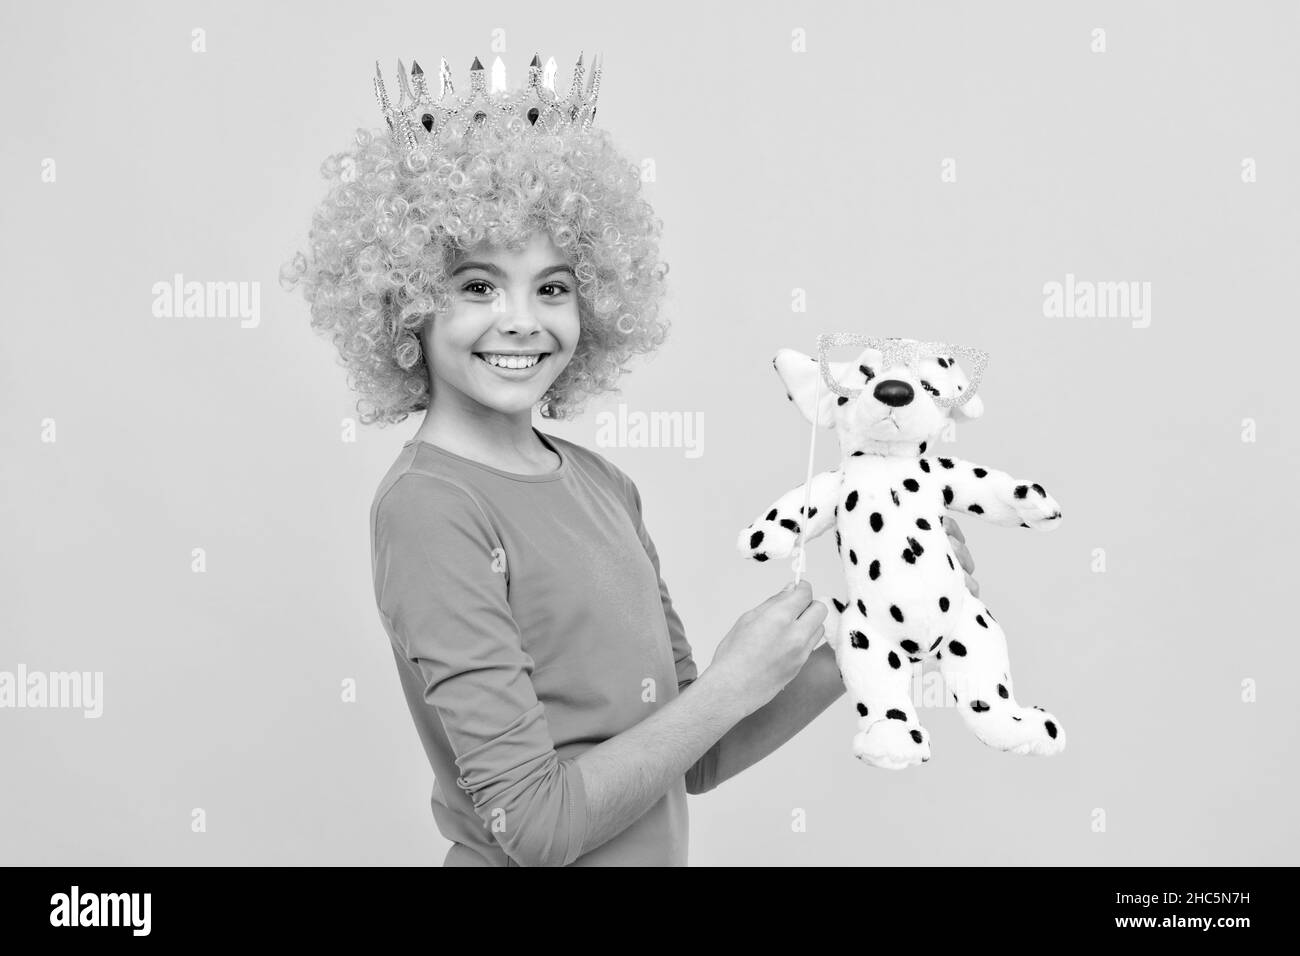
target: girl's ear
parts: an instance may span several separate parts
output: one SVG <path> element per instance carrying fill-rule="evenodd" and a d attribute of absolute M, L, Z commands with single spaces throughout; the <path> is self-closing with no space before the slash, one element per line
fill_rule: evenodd
<path fill-rule="evenodd" d="M 820 365 L 816 359 L 792 349 L 781 349 L 774 358 L 773 365 L 785 386 L 787 394 L 807 420 L 818 426 L 831 427 L 834 423 L 834 409 L 839 396 L 831 390 L 822 379 Z M 838 382 L 850 363 L 832 363 L 830 367 Z"/>

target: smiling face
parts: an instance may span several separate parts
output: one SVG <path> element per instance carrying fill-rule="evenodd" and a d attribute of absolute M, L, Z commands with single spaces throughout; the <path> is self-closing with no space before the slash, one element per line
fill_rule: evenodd
<path fill-rule="evenodd" d="M 430 375 L 432 402 L 456 402 L 472 413 L 494 412 L 509 416 L 528 415 L 566 366 L 578 344 L 580 329 L 577 283 L 570 264 L 546 234 L 538 232 L 518 251 L 482 245 L 458 257 L 451 267 L 452 307 L 427 322 L 421 336 Z"/>
<path fill-rule="evenodd" d="M 934 397 L 955 398 L 969 386 L 969 380 L 955 361 L 947 357 L 920 358 L 915 369 L 900 363 L 884 369 L 881 351 L 866 348 L 853 362 L 828 363 L 832 376 L 843 387 L 861 390 L 851 397 L 835 394 L 822 379 L 818 360 L 793 350 L 782 350 L 773 362 L 792 399 L 808 419 L 824 427 L 836 427 L 844 452 L 896 443 L 922 442 L 940 431 L 948 417 L 975 419 L 983 413 L 983 402 L 977 394 L 963 405 L 950 409 L 935 404 Z"/>

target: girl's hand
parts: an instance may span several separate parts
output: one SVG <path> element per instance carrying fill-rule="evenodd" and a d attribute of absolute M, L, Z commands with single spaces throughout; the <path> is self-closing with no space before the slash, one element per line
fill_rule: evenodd
<path fill-rule="evenodd" d="M 955 555 L 965 574 L 966 583 L 971 594 L 978 597 L 979 593 L 979 585 L 973 577 L 974 561 L 965 543 L 964 535 L 954 520 L 948 516 L 943 516 L 942 521 L 944 529 L 948 535 Z"/>
<path fill-rule="evenodd" d="M 773 595 L 756 607 L 742 614 L 720 644 L 706 673 L 720 692 L 730 695 L 737 701 L 746 716 L 768 703 L 798 674 L 811 652 L 824 636 L 823 623 L 828 613 L 827 604 L 814 600 L 811 585 L 805 580 Z"/>

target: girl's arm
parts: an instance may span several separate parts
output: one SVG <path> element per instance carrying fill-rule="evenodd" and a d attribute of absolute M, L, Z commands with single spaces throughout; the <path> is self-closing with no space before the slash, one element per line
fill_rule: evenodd
<path fill-rule="evenodd" d="M 673 701 L 633 727 L 578 756 L 577 761 L 585 782 L 591 826 L 586 840 L 589 848 L 605 841 L 632 823 L 662 796 L 666 789 L 721 737 L 715 776 L 706 790 L 746 768 L 779 748 L 845 692 L 830 645 L 821 645 L 810 655 L 799 674 L 771 701 L 747 715 L 723 682 L 714 683 L 711 666 Z"/>
<path fill-rule="evenodd" d="M 802 730 L 844 693 L 845 688 L 831 645 L 823 644 L 813 651 L 796 677 L 771 701 L 736 724 L 719 743 L 716 775 L 711 783 L 715 786 L 753 765 L 778 749 Z"/>
<path fill-rule="evenodd" d="M 804 582 L 779 592 L 754 609 L 743 614 L 721 644 L 712 664 L 673 700 L 636 725 L 579 755 L 575 761 L 582 774 L 588 809 L 587 849 L 600 845 L 639 818 L 718 741 L 723 739 L 718 773 L 728 776 L 779 746 L 844 690 L 832 654 L 828 666 L 839 688 L 832 694 L 826 686 L 826 654 L 814 654 L 810 662 L 807 649 L 820 638 L 823 614 L 813 610 L 811 586 Z M 791 680 L 792 664 L 805 664 L 797 677 Z"/>

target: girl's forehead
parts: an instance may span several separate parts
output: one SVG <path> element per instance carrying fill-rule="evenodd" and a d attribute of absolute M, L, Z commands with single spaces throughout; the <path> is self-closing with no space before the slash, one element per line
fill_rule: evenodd
<path fill-rule="evenodd" d="M 453 257 L 453 265 L 470 260 L 479 261 L 488 261 L 505 266 L 512 262 L 529 263 L 543 259 L 552 260 L 565 258 L 548 233 L 541 231 L 534 231 L 525 237 L 509 244 L 502 244 L 487 240 L 483 240 L 471 248 L 457 250 Z"/>

